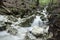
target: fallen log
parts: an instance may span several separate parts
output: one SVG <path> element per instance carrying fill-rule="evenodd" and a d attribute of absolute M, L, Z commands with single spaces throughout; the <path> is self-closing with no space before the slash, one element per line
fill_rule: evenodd
<path fill-rule="evenodd" d="M 11 13 L 11 11 L 7 8 L 3 6 L 1 7 L 3 8 L 9 13 Z"/>

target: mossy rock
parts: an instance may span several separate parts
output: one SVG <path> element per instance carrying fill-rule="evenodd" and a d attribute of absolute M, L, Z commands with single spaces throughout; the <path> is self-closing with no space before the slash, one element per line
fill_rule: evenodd
<path fill-rule="evenodd" d="M 19 26 L 24 27 L 30 27 L 33 21 L 34 21 L 34 17 L 31 18 L 26 20 L 25 22 L 21 23 L 21 25 Z"/>

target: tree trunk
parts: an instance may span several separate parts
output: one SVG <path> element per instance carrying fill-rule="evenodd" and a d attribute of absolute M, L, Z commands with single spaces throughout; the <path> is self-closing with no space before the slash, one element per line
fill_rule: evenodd
<path fill-rule="evenodd" d="M 37 2 L 36 6 L 39 6 L 39 0 L 37 0 Z"/>

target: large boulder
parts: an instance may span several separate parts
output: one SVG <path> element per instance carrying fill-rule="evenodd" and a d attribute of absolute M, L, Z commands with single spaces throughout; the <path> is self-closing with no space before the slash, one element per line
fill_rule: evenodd
<path fill-rule="evenodd" d="M 44 34 L 48 34 L 48 31 L 49 27 L 47 25 L 46 28 L 35 26 L 31 29 L 33 30 L 31 32 L 34 36 L 39 37 L 45 37 L 43 35 L 47 36 Z"/>

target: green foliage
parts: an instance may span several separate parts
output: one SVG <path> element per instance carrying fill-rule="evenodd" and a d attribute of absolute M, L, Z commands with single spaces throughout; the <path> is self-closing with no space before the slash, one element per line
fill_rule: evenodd
<path fill-rule="evenodd" d="M 53 3 L 57 3 L 57 0 L 53 0 Z"/>
<path fill-rule="evenodd" d="M 52 0 L 39 0 L 40 5 L 43 6 L 47 5 L 52 2 Z M 53 0 L 53 4 L 54 3 L 57 3 L 57 0 Z"/>
<path fill-rule="evenodd" d="M 46 5 L 50 3 L 50 0 L 41 0 L 38 2 L 42 5 Z"/>

